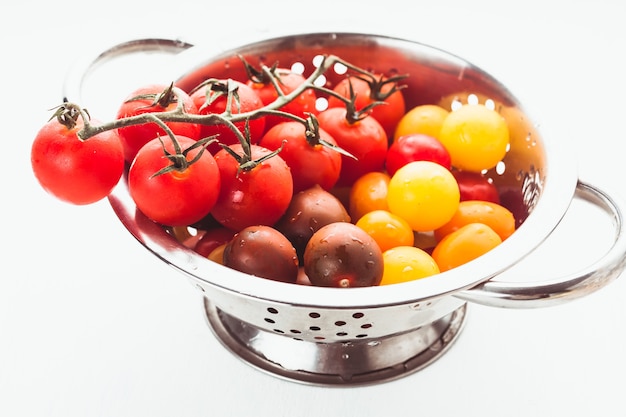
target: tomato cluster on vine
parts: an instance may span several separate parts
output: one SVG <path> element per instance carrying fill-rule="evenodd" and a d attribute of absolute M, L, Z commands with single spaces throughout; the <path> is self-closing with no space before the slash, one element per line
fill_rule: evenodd
<path fill-rule="evenodd" d="M 299 284 L 338 287 L 385 285 L 428 277 L 462 265 L 494 248 L 514 232 L 515 220 L 511 212 L 500 204 L 497 187 L 483 174 L 504 158 L 509 142 L 507 123 L 496 111 L 483 105 L 466 105 L 452 111 L 432 104 L 406 109 L 402 77 L 373 73 L 348 65 L 352 71 L 333 87 L 317 87 L 310 78 L 278 66 L 256 69 L 243 60 L 249 79 L 207 79 L 190 91 L 184 91 L 175 85 L 145 85 L 130 93 L 120 106 L 115 121 L 103 124 L 91 119 L 87 111 L 72 103 L 62 104 L 34 140 L 31 156 L 33 170 L 42 187 L 60 199 L 75 204 L 90 204 L 108 196 L 127 169 L 128 190 L 138 209 L 181 242 L 212 261 L 263 278 Z M 319 97 L 325 97 L 327 108 L 317 108 Z"/>

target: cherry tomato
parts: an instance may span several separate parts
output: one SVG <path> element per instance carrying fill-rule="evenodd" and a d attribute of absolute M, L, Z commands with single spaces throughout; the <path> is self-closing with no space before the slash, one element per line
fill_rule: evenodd
<path fill-rule="evenodd" d="M 495 167 L 506 154 L 509 143 L 509 131 L 505 119 L 495 111 L 481 104 L 467 104 L 451 112 L 444 121 L 439 134 L 439 139 L 450 153 L 453 166 L 458 169 L 478 172 Z"/>
<path fill-rule="evenodd" d="M 206 257 L 211 261 L 215 262 L 219 264 L 224 265 L 224 258 L 223 260 L 225 248 L 227 245 L 227 243 L 222 243 L 224 244 L 219 245 L 210 252 Z"/>
<path fill-rule="evenodd" d="M 389 78 L 379 74 L 375 74 L 373 79 L 369 80 L 358 77 L 350 77 L 342 79 L 332 90 L 344 97 L 349 99 L 351 96 L 351 87 L 355 97 L 355 106 L 356 110 L 361 110 L 372 103 L 377 101 L 383 103 L 372 108 L 370 115 L 378 121 L 384 129 L 388 138 L 392 138 L 397 125 L 405 113 L 406 109 L 404 97 L 401 90 L 396 88 L 394 81 L 386 82 Z M 345 107 L 345 103 L 334 96 L 330 96 L 328 102 L 328 107 Z"/>
<path fill-rule="evenodd" d="M 422 134 L 411 134 L 402 136 L 392 143 L 387 153 L 385 165 L 387 171 L 391 177 L 401 167 L 410 162 L 421 160 L 425 160 L 435 162 L 441 165 L 447 169 L 451 169 L 451 163 L 450 154 L 440 141 L 434 137 Z"/>
<path fill-rule="evenodd" d="M 382 253 L 374 239 L 363 230 L 352 223 L 344 222 L 337 222 L 326 225 L 313 234 L 306 247 L 304 255 L 304 271 L 313 285 L 319 286 L 345 288 L 352 287 L 374 286 L 379 284 L 383 274 L 383 262 Z"/>
<path fill-rule="evenodd" d="M 229 90 L 233 91 L 230 111 L 233 115 L 250 112 L 263 107 L 263 103 L 255 91 L 247 84 L 234 80 L 217 80 L 200 87 L 190 94 L 199 114 L 223 114 L 226 110 Z M 217 140 L 219 141 L 208 146 L 209 151 L 214 154 L 221 149 L 220 143 L 228 145 L 239 143 L 239 139 L 228 126 L 222 123 L 210 125 L 201 125 L 200 132 L 200 137 L 207 137 L 218 134 Z M 258 143 L 265 130 L 265 118 L 261 117 L 248 120 L 249 137 L 250 143 Z M 234 126 L 245 136 L 246 132 L 246 121 L 234 122 Z"/>
<path fill-rule="evenodd" d="M 508 209 L 498 204 L 490 202 L 478 200 L 468 200 L 460 203 L 457 211 L 450 220 L 450 221 L 435 231 L 435 238 L 439 241 L 449 234 L 467 224 L 472 223 L 482 223 L 488 226 L 500 236 L 501 240 L 506 240 L 515 230 L 516 225 L 514 216 Z"/>
<path fill-rule="evenodd" d="M 433 257 L 423 250 L 412 246 L 398 246 L 383 252 L 384 270 L 383 277 L 379 285 L 387 285 L 407 282 L 435 275 L 440 272 L 439 268 Z"/>
<path fill-rule="evenodd" d="M 319 138 L 309 139 L 305 136 L 306 130 L 304 124 L 296 121 L 287 121 L 278 124 L 269 129 L 262 138 L 259 145 L 271 150 L 276 150 L 283 146 L 280 156 L 286 161 L 292 172 L 294 193 L 308 189 L 316 184 L 327 190 L 332 189 L 340 177 L 342 159 L 338 151 L 322 144 L 325 143 L 336 146 L 335 140 L 323 129 L 319 129 Z"/>
<path fill-rule="evenodd" d="M 391 179 L 388 188 L 388 194 L 387 199 L 389 207 L 389 211 L 405 219 L 416 232 L 429 231 L 440 227 L 449 221 L 457 210 L 460 202 L 460 195 L 457 183 L 450 171 L 435 162 L 427 161 L 414 161 L 399 169 Z"/>
<path fill-rule="evenodd" d="M 383 252 L 394 247 L 401 246 L 412 246 L 414 243 L 414 233 L 408 222 L 402 218 L 394 214 L 384 210 L 374 210 L 362 216 L 355 224 L 368 233 L 376 242 Z"/>
<path fill-rule="evenodd" d="M 138 88 L 129 95 L 119 108 L 116 117 L 118 119 L 135 116 L 142 114 L 170 111 L 177 109 L 179 99 L 183 100 L 183 110 L 190 114 L 197 114 L 197 108 L 187 93 L 177 87 L 157 84 L 153 84 Z M 146 123 L 119 128 L 118 133 L 123 144 L 125 160 L 130 163 L 143 145 L 159 136 L 163 137 L 167 136 L 166 132 L 155 123 Z M 200 139 L 200 125 L 189 123 L 167 122 L 166 124 L 175 135 L 179 135 L 196 140 Z"/>
<path fill-rule="evenodd" d="M 452 172 L 456 179 L 460 189 L 461 201 L 476 200 L 488 201 L 498 204 L 500 203 L 499 193 L 497 187 L 486 177 L 480 173 L 468 171 L 453 170 Z"/>
<path fill-rule="evenodd" d="M 124 166 L 123 150 L 119 137 L 115 131 L 105 131 L 86 140 L 79 139 L 77 134 L 83 127 L 83 120 L 79 117 L 75 126 L 69 128 L 62 124 L 55 118 L 46 123 L 38 132 L 31 147 L 31 165 L 35 176 L 43 189 L 60 200 L 77 205 L 91 204 L 102 199 L 108 195 L 118 182 L 123 172 Z"/>
<path fill-rule="evenodd" d="M 199 238 L 194 246 L 194 251 L 206 257 L 219 246 L 224 244 L 231 240 L 235 234 L 235 231 L 224 227 L 215 227 L 204 232 L 200 238 Z"/>
<path fill-rule="evenodd" d="M 375 171 L 367 173 L 357 179 L 351 188 L 349 194 L 349 212 L 353 221 L 358 221 L 362 216 L 371 211 L 378 210 L 388 210 L 387 196 L 390 177 L 387 173 Z"/>
<path fill-rule="evenodd" d="M 308 113 L 314 114 L 318 113 L 316 106 L 317 96 L 314 90 L 309 88 L 305 90 L 293 100 L 278 109 L 284 112 L 293 114 L 300 117 L 305 118 Z M 278 67 L 275 71 L 276 79 L 283 94 L 287 95 L 295 90 L 305 82 L 305 77 L 288 69 Z M 278 97 L 276 89 L 269 79 L 258 82 L 250 80 L 246 83 L 253 88 L 260 98 L 264 105 L 268 105 L 274 102 Z M 265 117 L 266 129 L 267 130 L 276 124 L 288 120 L 283 117 L 270 115 Z"/>
<path fill-rule="evenodd" d="M 274 226 L 278 230 L 288 238 L 295 248 L 300 260 L 302 260 L 305 248 L 309 240 L 314 233 L 322 227 L 328 224 L 336 222 L 350 222 L 351 219 L 343 205 L 334 195 L 320 187 L 318 184 L 308 189 L 295 193 L 286 212 Z"/>
<path fill-rule="evenodd" d="M 436 246 L 433 251 L 432 256 L 442 272 L 455 268 L 475 259 L 491 250 L 499 245 L 502 241 L 498 234 L 485 224 L 479 223 L 470 223 L 445 236 Z"/>
<path fill-rule="evenodd" d="M 423 104 L 415 107 L 406 112 L 400 120 L 394 133 L 394 141 L 400 137 L 410 134 L 425 134 L 439 139 L 439 134 L 444 120 L 447 116 L 449 111 L 437 105 L 427 104 Z"/>
<path fill-rule="evenodd" d="M 295 283 L 299 272 L 299 264 L 295 250 L 287 238 L 274 228 L 262 225 L 248 226 L 239 232 L 225 245 L 223 253 L 223 265 L 256 276 L 277 281 Z"/>
<path fill-rule="evenodd" d="M 203 151 L 201 155 L 197 160 L 193 161 L 202 150 L 193 139 L 177 135 L 176 139 L 182 150 L 190 150 L 184 154 L 187 162 L 184 166 L 164 172 L 160 170 L 173 166 L 173 162 L 165 156 L 165 151 L 171 154 L 176 154 L 176 149 L 170 137 L 153 139 L 140 149 L 129 169 L 128 178 L 129 192 L 139 210 L 149 218 L 158 223 L 171 226 L 182 226 L 191 224 L 200 220 L 208 214 L 217 200 L 220 184 L 220 174 L 215 160 L 209 152 Z"/>
<path fill-rule="evenodd" d="M 368 172 L 381 171 L 384 166 L 388 145 L 386 133 L 378 121 L 370 116 L 353 123 L 349 123 L 346 117 L 347 112 L 345 108 L 336 107 L 323 110 L 317 117 L 321 128 L 329 133 L 335 140 L 338 146 L 353 156 L 354 158 L 342 154 L 342 164 L 340 176 L 337 182 L 338 186 L 350 186 L 360 177 Z"/>
<path fill-rule="evenodd" d="M 272 225 L 281 218 L 289 206 L 293 193 L 293 182 L 289 167 L 279 155 L 274 155 L 258 163 L 254 163 L 252 168 L 242 169 L 241 163 L 224 148 L 214 156 L 220 172 L 221 186 L 218 199 L 211 213 L 217 222 L 228 228 L 237 231 L 249 226 L 260 225 Z M 249 161 L 256 161 L 271 154 L 271 151 L 258 145 L 250 145 Z M 228 147 L 241 158 L 245 155 L 242 145 L 236 144 Z"/>

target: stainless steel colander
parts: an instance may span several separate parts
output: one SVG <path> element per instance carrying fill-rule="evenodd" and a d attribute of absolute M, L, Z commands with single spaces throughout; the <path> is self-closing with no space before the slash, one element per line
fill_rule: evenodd
<path fill-rule="evenodd" d="M 160 259 L 184 274 L 203 294 L 207 320 L 218 339 L 236 355 L 250 364 L 273 375 L 304 383 L 339 386 L 370 384 L 397 378 L 421 369 L 441 356 L 457 338 L 465 320 L 468 302 L 507 308 L 523 308 L 553 305 L 584 296 L 604 286 L 621 273 L 625 265 L 626 243 L 621 202 L 611 195 L 579 179 L 572 161 L 559 146 L 558 132 L 539 132 L 530 116 L 511 92 L 489 74 L 465 60 L 436 48 L 403 39 L 359 33 L 306 33 L 268 39 L 239 46 L 199 47 L 176 41 L 153 39 L 138 40 L 115 46 L 86 61 L 87 66 L 74 70 L 66 87 L 65 98 L 77 100 L 84 76 L 95 62 L 138 50 L 184 50 L 174 60 L 179 87 L 190 89 L 206 78 L 245 78 L 245 72 L 237 55 L 243 55 L 250 63 L 280 64 L 283 68 L 298 64 L 309 74 L 319 56 L 333 53 L 362 68 L 389 74 L 409 74 L 404 92 L 408 108 L 421 104 L 438 104 L 450 109 L 458 103 L 481 102 L 494 107 L 508 122 L 511 133 L 511 147 L 503 161 L 488 174 L 499 189 L 503 203 L 516 215 L 520 225 L 512 236 L 486 255 L 453 270 L 417 281 L 381 287 L 342 289 L 301 286 L 253 277 L 211 262 L 183 246 L 165 229 L 147 219 L 134 205 L 122 180 L 110 198 L 110 203 L 121 221 L 137 240 Z M 575 273 L 531 283 L 498 281 L 499 275 L 508 270 L 539 246 L 553 231 L 567 211 L 573 198 L 584 199 L 599 207 L 614 221 L 615 239 L 609 250 L 592 265 Z M 327 73 L 326 86 L 332 86 L 342 75 Z"/>

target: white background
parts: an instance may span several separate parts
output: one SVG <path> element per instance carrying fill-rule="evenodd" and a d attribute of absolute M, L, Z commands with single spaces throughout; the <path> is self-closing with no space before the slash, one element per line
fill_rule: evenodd
<path fill-rule="evenodd" d="M 198 44 L 273 34 L 273 30 L 353 30 L 395 35 L 437 46 L 469 59 L 503 81 L 543 123 L 558 127 L 564 147 L 571 147 L 579 161 L 580 177 L 598 186 L 623 192 L 624 128 L 626 25 L 626 3 L 615 0 L 554 2 L 448 1 L 305 2 L 237 1 L 223 3 L 180 1 L 34 2 L 26 0 L 0 4 L 2 166 L 1 177 L 2 248 L 0 282 L 0 416 L 116 417 L 203 416 L 382 416 L 395 409 L 411 415 L 472 416 L 626 416 L 623 377 L 626 373 L 626 280 L 622 278 L 590 296 L 556 307 L 528 310 L 507 310 L 470 305 L 468 321 L 459 339 L 447 354 L 424 370 L 394 382 L 359 388 L 319 388 L 284 381 L 254 370 L 224 349 L 204 323 L 200 293 L 178 274 L 152 256 L 124 230 L 105 201 L 88 207 L 75 207 L 58 202 L 40 189 L 30 171 L 29 146 L 39 127 L 50 117 L 49 109 L 60 103 L 63 79 L 71 63 L 117 41 L 146 36 L 178 37 Z M 594 260 L 611 241 L 602 213 L 588 214 L 575 203 L 554 236 L 520 270 L 530 280 L 571 271 Z"/>

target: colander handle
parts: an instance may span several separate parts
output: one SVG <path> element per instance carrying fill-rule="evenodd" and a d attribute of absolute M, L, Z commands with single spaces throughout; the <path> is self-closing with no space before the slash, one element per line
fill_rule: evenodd
<path fill-rule="evenodd" d="M 166 55 L 178 54 L 178 53 L 188 49 L 194 45 L 186 41 L 180 39 L 160 38 L 140 38 L 107 45 L 100 50 L 98 48 L 94 48 L 97 52 L 92 55 L 86 55 L 72 64 L 66 75 L 63 86 L 63 102 L 79 101 L 82 96 L 83 85 L 88 75 L 100 65 L 114 59 L 138 53 L 156 53 Z"/>
<path fill-rule="evenodd" d="M 587 267 L 577 272 L 559 278 L 536 282 L 506 282 L 493 279 L 485 282 L 471 289 L 458 292 L 454 295 L 464 300 L 488 306 L 507 308 L 528 308 L 543 307 L 559 304 L 585 296 L 601 288 L 619 276 L 626 265 L 626 238 L 624 216 L 615 200 L 607 193 L 580 180 L 577 185 L 574 197 L 585 200 L 599 207 L 611 217 L 615 231 L 613 244 L 602 257 Z"/>

